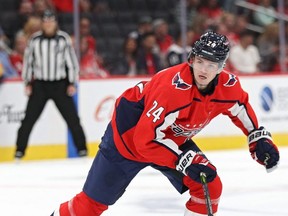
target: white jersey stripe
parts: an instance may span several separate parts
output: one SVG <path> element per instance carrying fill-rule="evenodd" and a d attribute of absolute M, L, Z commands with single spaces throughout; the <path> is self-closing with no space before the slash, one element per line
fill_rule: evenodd
<path fill-rule="evenodd" d="M 179 111 L 175 111 L 177 112 L 171 113 L 165 117 L 164 121 L 162 125 L 156 129 L 156 137 L 154 140 L 163 144 L 168 148 L 170 149 L 178 155 L 182 153 L 178 146 L 173 140 L 165 138 L 164 140 L 165 135 L 166 134 L 161 131 L 166 129 L 166 128 L 174 123 L 179 114 Z"/>
<path fill-rule="evenodd" d="M 241 121 L 243 125 L 247 130 L 248 131 L 252 131 L 254 128 L 253 123 L 249 117 L 249 116 L 246 109 L 245 109 L 244 105 L 239 105 L 237 102 L 236 104 L 229 109 L 229 110 L 233 116 L 237 116 L 237 118 Z"/>

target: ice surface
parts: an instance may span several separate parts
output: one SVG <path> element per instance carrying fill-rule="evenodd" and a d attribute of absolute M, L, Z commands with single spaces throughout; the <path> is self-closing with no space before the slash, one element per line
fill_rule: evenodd
<path fill-rule="evenodd" d="M 49 216 L 52 212 L 60 203 L 70 199 L 81 190 L 92 161 L 91 157 L 88 159 L 71 159 L 44 161 L 23 162 L 17 163 L 0 163 L 0 215 L 11 216 Z M 248 150 L 220 151 L 208 151 L 206 154 L 212 162 L 216 165 L 224 186 L 219 208 L 218 215 L 219 216 L 288 216 L 288 147 L 280 148 L 281 156 L 281 162 L 278 169 L 271 173 L 267 174 L 263 168 L 251 159 Z M 183 195 L 178 194 L 165 177 L 151 168 L 147 168 L 140 173 L 131 183 L 126 192 L 115 205 L 111 206 L 103 215 L 108 216 L 179 216 L 183 215 L 185 203 L 188 198 L 188 192 Z"/>

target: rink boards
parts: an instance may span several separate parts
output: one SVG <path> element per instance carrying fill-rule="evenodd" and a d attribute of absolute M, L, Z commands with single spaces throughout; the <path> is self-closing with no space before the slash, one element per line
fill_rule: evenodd
<path fill-rule="evenodd" d="M 79 84 L 78 101 L 78 107 L 82 125 L 86 135 L 90 156 L 95 155 L 99 143 L 112 114 L 115 100 L 126 88 L 134 86 L 140 81 L 149 79 L 150 78 L 119 78 L 97 79 L 89 79 L 81 80 Z M 279 145 L 288 145 L 288 75 L 269 75 L 267 76 L 244 76 L 240 77 L 242 86 L 250 94 L 250 101 L 258 117 L 260 125 L 264 125 L 268 130 L 272 132 L 275 143 Z M 61 116 L 52 101 L 49 101 L 39 119 L 35 125 L 30 136 L 29 145 L 25 159 L 31 159 L 64 158 L 67 154 L 67 127 Z M 20 80 L 4 82 L 0 86 L 0 161 L 8 161 L 13 159 L 16 137 L 20 122 L 24 115 L 27 98 L 24 94 L 24 84 Z M 247 146 L 246 138 L 238 128 L 232 123 L 228 117 L 220 115 L 216 118 L 194 138 L 201 148 L 210 150 L 244 148 Z"/>

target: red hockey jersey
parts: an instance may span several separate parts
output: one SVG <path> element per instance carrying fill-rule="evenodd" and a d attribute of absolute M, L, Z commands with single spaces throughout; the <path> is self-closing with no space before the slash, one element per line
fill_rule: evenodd
<path fill-rule="evenodd" d="M 246 135 L 253 129 L 258 128 L 258 124 L 256 116 L 248 101 L 248 94 L 242 89 L 238 78 L 234 75 L 225 71 L 221 72 L 218 77 L 218 81 L 212 94 L 205 95 L 201 94 L 193 81 L 193 76 L 187 63 L 183 63 L 164 70 L 155 75 L 149 82 L 141 82 L 134 87 L 127 90 L 117 99 L 112 119 L 113 134 L 116 147 L 123 156 L 129 159 L 142 162 L 150 162 L 159 165 L 175 168 L 175 163 L 181 153 L 180 146 L 199 132 L 214 118 L 220 114 L 228 115 L 236 126 L 238 126 Z"/>

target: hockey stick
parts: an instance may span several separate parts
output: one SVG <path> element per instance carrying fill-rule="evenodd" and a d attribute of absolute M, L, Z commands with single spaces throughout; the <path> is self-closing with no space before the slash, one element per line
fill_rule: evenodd
<path fill-rule="evenodd" d="M 203 172 L 200 173 L 200 178 L 203 188 L 205 199 L 206 206 L 208 214 L 208 216 L 213 216 L 212 204 L 208 188 L 207 183 L 206 176 L 207 175 Z"/>

